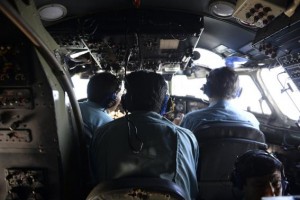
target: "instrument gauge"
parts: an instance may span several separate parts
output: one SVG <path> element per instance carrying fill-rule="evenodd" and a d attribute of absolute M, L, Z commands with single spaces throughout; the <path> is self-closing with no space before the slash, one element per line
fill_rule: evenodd
<path fill-rule="evenodd" d="M 177 112 L 183 112 L 184 110 L 184 105 L 181 103 L 177 103 L 175 107 Z"/>

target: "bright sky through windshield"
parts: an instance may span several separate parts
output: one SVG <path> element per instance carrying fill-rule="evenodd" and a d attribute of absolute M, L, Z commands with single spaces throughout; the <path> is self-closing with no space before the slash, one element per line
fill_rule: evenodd
<path fill-rule="evenodd" d="M 225 66 L 225 61 L 222 57 L 217 54 L 205 49 L 197 48 L 195 48 L 195 51 L 198 51 L 200 53 L 200 57 L 199 59 L 194 61 L 193 63 L 196 65 L 204 66 L 212 69 L 217 68 L 224 66 Z"/>

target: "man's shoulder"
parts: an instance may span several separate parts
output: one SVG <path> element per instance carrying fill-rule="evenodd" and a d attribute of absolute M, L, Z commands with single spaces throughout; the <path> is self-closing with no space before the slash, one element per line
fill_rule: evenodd
<path fill-rule="evenodd" d="M 83 102 L 79 102 L 78 104 L 81 109 L 86 106 L 87 102 L 85 101 Z"/>
<path fill-rule="evenodd" d="M 204 109 L 195 110 L 190 112 L 186 114 L 186 117 L 190 117 L 198 115 L 203 113 L 207 111 L 207 108 L 202 108 Z"/>
<path fill-rule="evenodd" d="M 97 109 L 93 106 L 92 106 L 90 102 L 86 101 L 85 102 L 81 102 L 79 103 L 79 107 L 81 111 L 81 112 L 86 113 L 94 112 L 99 109 Z"/>
<path fill-rule="evenodd" d="M 120 117 L 122 118 L 115 119 L 111 121 L 100 127 L 98 128 L 101 129 L 109 129 L 115 127 L 119 127 L 121 123 L 122 124 L 123 123 L 124 125 L 125 117 Z"/>
<path fill-rule="evenodd" d="M 169 124 L 169 128 L 170 126 L 174 131 L 175 132 L 178 134 L 182 134 L 187 135 L 190 137 L 194 137 L 194 133 L 193 135 L 192 131 L 187 128 L 177 125 L 176 125 L 171 122 L 170 123 L 172 124 Z"/>
<path fill-rule="evenodd" d="M 248 111 L 244 110 L 241 111 L 245 113 L 245 114 L 254 118 L 256 118 L 254 114 Z"/>
<path fill-rule="evenodd" d="M 196 148 L 198 145 L 198 143 L 196 138 L 192 131 L 188 130 L 190 129 L 185 128 L 175 125 L 176 126 L 176 130 L 177 136 L 179 139 L 178 141 L 181 143 L 184 143 L 186 145 L 193 144 Z"/>
<path fill-rule="evenodd" d="M 250 121 L 251 124 L 258 129 L 259 129 L 259 125 L 260 123 L 254 114 L 250 112 L 246 111 L 243 111 L 246 113 L 248 121 Z"/>
<path fill-rule="evenodd" d="M 210 112 L 208 108 L 203 108 L 198 110 L 192 111 L 190 112 L 185 115 L 183 120 L 191 120 L 196 119 L 200 117 L 201 119 L 201 116 L 206 115 Z"/>
<path fill-rule="evenodd" d="M 180 126 L 174 125 L 176 130 L 180 132 L 189 134 L 193 134 L 192 131 L 186 128 Z"/>
<path fill-rule="evenodd" d="M 248 111 L 242 109 L 238 109 L 240 110 L 236 111 L 237 114 L 242 115 L 246 118 L 250 120 L 252 119 L 253 120 L 257 121 L 257 120 L 256 116 L 252 113 Z"/>

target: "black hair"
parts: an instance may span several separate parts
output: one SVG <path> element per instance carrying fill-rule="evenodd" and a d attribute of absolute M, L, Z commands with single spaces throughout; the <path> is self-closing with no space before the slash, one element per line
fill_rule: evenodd
<path fill-rule="evenodd" d="M 101 72 L 103 73 L 98 73 L 94 75 L 91 77 L 87 86 L 87 96 L 88 100 L 99 104 L 103 106 L 112 97 L 121 89 L 121 83 L 116 76 L 108 72 Z"/>
<path fill-rule="evenodd" d="M 209 90 L 208 93 L 210 94 L 207 96 L 220 99 L 229 99 L 234 98 L 237 96 L 240 89 L 238 76 L 233 69 L 232 69 L 228 67 L 220 67 L 222 68 L 217 68 L 211 71 L 208 76 L 206 85 Z"/>
<path fill-rule="evenodd" d="M 242 190 L 245 185 L 248 178 L 258 177 L 263 176 L 270 174 L 271 174 L 277 170 L 281 172 L 282 179 L 284 180 L 285 178 L 282 162 L 278 159 L 272 154 L 266 151 L 262 150 L 249 150 L 237 159 L 235 163 L 235 167 L 231 178 L 233 185 L 241 190 Z"/>
<path fill-rule="evenodd" d="M 142 71 L 131 72 L 126 78 L 125 83 L 126 94 L 125 95 L 125 99 L 123 103 L 125 107 L 129 112 L 134 111 L 149 111 L 160 112 L 165 96 L 167 92 L 167 85 L 162 75 L 158 74 L 154 72 Z"/>

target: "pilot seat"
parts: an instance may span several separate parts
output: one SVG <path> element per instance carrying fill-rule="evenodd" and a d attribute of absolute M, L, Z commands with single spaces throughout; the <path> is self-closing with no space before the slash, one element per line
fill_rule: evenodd
<path fill-rule="evenodd" d="M 230 179 L 231 173 L 233 170 L 236 158 L 248 150 L 253 149 L 267 149 L 267 145 L 265 142 L 265 138 L 263 133 L 249 125 L 232 122 L 223 122 L 221 123 L 216 123 L 203 125 L 194 131 L 196 137 L 199 144 L 200 149 L 197 173 L 198 185 L 201 199 L 206 200 L 219 200 L 234 199 L 235 194 L 232 189 L 232 185 Z"/>

